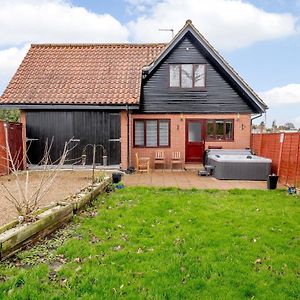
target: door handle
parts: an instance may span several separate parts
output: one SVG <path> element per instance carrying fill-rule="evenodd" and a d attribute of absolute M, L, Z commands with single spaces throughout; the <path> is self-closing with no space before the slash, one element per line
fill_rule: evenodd
<path fill-rule="evenodd" d="M 121 138 L 116 138 L 114 139 L 109 139 L 110 142 L 121 142 Z"/>

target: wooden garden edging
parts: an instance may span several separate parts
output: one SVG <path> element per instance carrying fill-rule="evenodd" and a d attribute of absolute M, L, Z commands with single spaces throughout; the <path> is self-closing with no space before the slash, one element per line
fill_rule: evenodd
<path fill-rule="evenodd" d="M 70 201 L 59 202 L 55 205 L 48 206 L 39 210 L 35 213 L 36 221 L 18 226 L 17 227 L 18 221 L 14 221 L 0 228 L 0 261 L 5 259 L 11 256 L 21 249 L 35 242 L 39 239 L 48 235 L 60 227 L 68 221 L 80 210 L 87 204 L 107 188 L 111 181 L 111 178 L 107 178 L 103 182 L 86 187 L 79 193 L 73 196 Z"/>

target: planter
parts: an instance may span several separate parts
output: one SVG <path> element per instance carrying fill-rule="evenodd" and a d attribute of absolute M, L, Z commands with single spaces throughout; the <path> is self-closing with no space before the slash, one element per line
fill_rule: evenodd
<path fill-rule="evenodd" d="M 29 245 L 34 243 L 41 238 L 46 236 L 60 227 L 70 220 L 73 216 L 73 214 L 80 210 L 88 203 L 102 192 L 104 191 L 111 181 L 111 179 L 107 177 L 103 182 L 84 188 L 80 193 L 73 197 L 74 201 L 64 201 L 40 209 L 33 214 L 36 218 L 35 222 L 23 224 L 18 226 L 18 221 L 14 221 L 0 228 L 0 260 L 6 259 L 14 254 L 19 250 Z"/>
<path fill-rule="evenodd" d="M 121 181 L 122 173 L 118 172 L 114 172 L 113 174 L 112 172 L 112 182 L 115 184 L 119 183 Z"/>

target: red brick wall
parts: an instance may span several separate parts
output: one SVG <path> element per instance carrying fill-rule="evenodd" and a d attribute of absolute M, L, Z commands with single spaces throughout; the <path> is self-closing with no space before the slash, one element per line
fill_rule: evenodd
<path fill-rule="evenodd" d="M 22 133 L 23 151 L 23 164 L 25 170 L 27 167 L 27 154 L 26 137 L 26 115 L 25 111 L 21 111 L 20 118 L 20 122 L 22 125 Z"/>
<path fill-rule="evenodd" d="M 184 160 L 185 158 L 185 119 L 234 119 L 234 141 L 228 141 L 206 142 L 204 147 L 213 146 L 221 146 L 225 149 L 234 149 L 250 147 L 251 127 L 251 116 L 249 115 L 225 114 L 219 115 L 183 114 L 181 117 L 181 114 L 135 114 L 130 116 L 130 147 L 131 151 L 130 156 L 130 165 L 135 165 L 135 156 L 136 152 L 141 156 L 146 156 L 151 158 L 151 167 L 153 167 L 153 161 L 157 148 L 134 148 L 132 140 L 133 132 L 133 119 L 153 119 L 162 118 L 171 120 L 171 148 L 159 148 L 160 151 L 164 151 L 167 159 L 167 167 L 170 167 L 170 159 L 173 151 L 180 151 Z M 122 163 L 121 164 L 123 168 L 127 168 L 127 119 L 126 112 L 121 112 L 121 132 L 122 140 L 121 159 Z"/>
<path fill-rule="evenodd" d="M 127 161 L 128 159 L 128 154 L 127 156 L 128 150 L 127 152 L 128 146 L 128 139 L 127 128 L 128 124 L 127 119 L 127 112 L 125 111 L 121 111 L 121 168 L 123 169 L 127 169 L 128 165 Z"/>

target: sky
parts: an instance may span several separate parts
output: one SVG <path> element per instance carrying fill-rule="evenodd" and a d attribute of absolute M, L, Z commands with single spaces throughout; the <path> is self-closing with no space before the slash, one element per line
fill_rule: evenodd
<path fill-rule="evenodd" d="M 182 27 L 187 19 L 191 19 L 194 25 L 223 56 L 229 63 L 266 103 L 269 107 L 268 113 L 256 122 L 265 121 L 270 125 L 275 120 L 278 125 L 288 122 L 292 122 L 300 129 L 300 0 L 0 0 L 0 95 L 2 93 L 27 52 L 31 43 L 61 43 L 86 42 L 93 43 L 116 42 L 169 42 L 171 38 L 171 33 L 158 30 L 162 28 L 172 28 L 176 32 Z"/>

